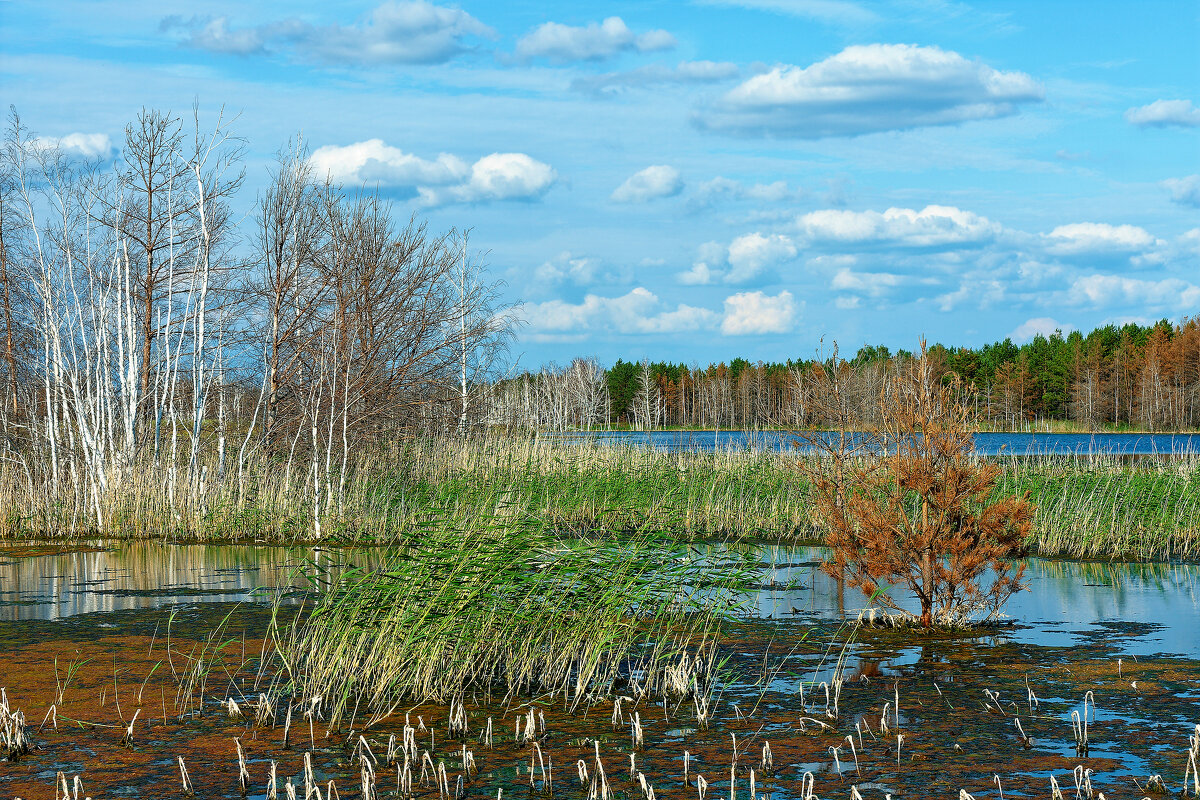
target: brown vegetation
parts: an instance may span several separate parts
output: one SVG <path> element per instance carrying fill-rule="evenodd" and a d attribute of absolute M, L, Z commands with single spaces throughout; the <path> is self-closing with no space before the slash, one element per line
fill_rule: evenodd
<path fill-rule="evenodd" d="M 882 428 L 869 439 L 876 452 L 864 455 L 859 442 L 850 462 L 845 447 L 830 453 L 826 460 L 806 466 L 815 487 L 814 500 L 832 554 L 826 570 L 896 611 L 906 613 L 889 591 L 894 584 L 904 587 L 920 602 L 920 624 L 960 625 L 979 617 L 994 618 L 1007 598 L 1020 589 L 1023 567 L 1013 568 L 1007 559 L 1022 547 L 1031 529 L 1033 509 L 1027 499 L 1012 497 L 991 499 L 1001 468 L 973 457 L 969 411 L 956 399 L 955 385 L 936 380 L 923 342 L 921 354 L 903 367 L 890 395 L 881 403 Z M 837 398 L 839 385 L 828 381 L 826 397 Z"/>

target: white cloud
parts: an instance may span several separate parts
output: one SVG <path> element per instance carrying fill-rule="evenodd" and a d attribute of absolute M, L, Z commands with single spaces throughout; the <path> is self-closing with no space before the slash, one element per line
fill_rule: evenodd
<path fill-rule="evenodd" d="M 1018 344 L 1032 341 L 1038 334 L 1048 338 L 1057 331 L 1061 331 L 1064 335 L 1074 330 L 1073 326 L 1059 322 L 1049 317 L 1030 318 L 1018 326 L 1009 334 L 1009 338 Z"/>
<path fill-rule="evenodd" d="M 1130 225 L 1112 225 L 1104 223 L 1075 223 L 1056 227 L 1043 239 L 1048 252 L 1060 256 L 1081 255 L 1118 255 L 1144 251 L 1160 243 L 1143 228 Z"/>
<path fill-rule="evenodd" d="M 1002 232 L 1001 226 L 980 215 L 949 206 L 930 205 L 919 211 L 905 208 L 890 208 L 882 213 L 871 211 L 858 212 L 846 210 L 826 209 L 811 212 L 800 217 L 797 224 L 802 233 L 813 242 L 846 243 L 884 243 L 896 246 L 921 248 L 970 245 L 992 240 Z"/>
<path fill-rule="evenodd" d="M 978 309 L 988 309 L 1005 303 L 1008 296 L 1005 283 L 999 278 L 991 274 L 977 272 L 965 276 L 956 290 L 936 297 L 935 301 L 942 312 L 951 312 L 970 301 Z"/>
<path fill-rule="evenodd" d="M 615 94 L 625 90 L 684 84 L 709 84 L 736 78 L 739 74 L 738 65 L 727 62 L 699 61 L 684 61 L 673 67 L 661 64 L 648 64 L 628 71 L 582 76 L 572 81 L 571 89 L 594 94 Z"/>
<path fill-rule="evenodd" d="M 686 285 L 706 285 L 712 283 L 720 274 L 714 271 L 706 262 L 698 261 L 688 270 L 676 273 L 676 278 L 679 283 Z"/>
<path fill-rule="evenodd" d="M 559 284 L 567 281 L 580 285 L 586 285 L 594 282 L 600 266 L 598 259 L 583 257 L 577 257 L 568 251 L 564 251 L 554 258 L 546 261 L 534 270 L 533 276 L 535 281 L 540 285 L 549 284 Z"/>
<path fill-rule="evenodd" d="M 883 272 L 856 272 L 846 268 L 842 268 L 834 275 L 830 285 L 832 289 L 840 291 L 855 292 L 876 297 L 882 296 L 902 282 L 901 276 L 895 274 Z"/>
<path fill-rule="evenodd" d="M 716 105 L 694 118 L 700 127 L 735 134 L 816 138 L 844 136 L 996 118 L 1015 114 L 1020 104 L 1042 100 L 1043 88 L 1026 73 L 1000 71 L 941 48 L 899 44 L 854 45 L 831 57 L 804 68 L 785 64 L 749 79 L 730 91 Z"/>
<path fill-rule="evenodd" d="M 1087 305 L 1099 308 L 1115 306 L 1131 306 L 1160 308 L 1184 313 L 1200 310 L 1200 287 L 1177 278 L 1166 278 L 1158 280 L 1138 279 L 1115 275 L 1092 274 L 1075 279 L 1066 293 L 1066 301 L 1074 305 Z"/>
<path fill-rule="evenodd" d="M 1172 201 L 1184 205 L 1200 207 L 1200 174 L 1178 178 L 1163 180 L 1162 185 L 1170 192 Z"/>
<path fill-rule="evenodd" d="M 495 32 L 465 11 L 435 5 L 425 0 L 404 0 L 381 3 L 356 24 L 317 25 L 295 18 L 244 28 L 233 28 L 226 17 L 209 18 L 170 16 L 159 25 L 162 30 L 184 34 L 181 40 L 185 46 L 221 53 L 244 55 L 287 49 L 309 60 L 340 64 L 418 64 L 443 63 L 468 49 L 464 40 L 470 37 L 495 38 Z"/>
<path fill-rule="evenodd" d="M 442 153 L 433 160 L 427 160 L 388 145 L 379 138 L 343 146 L 327 145 L 314 150 L 310 158 L 316 176 L 323 180 L 327 175 L 334 181 L 350 183 L 375 184 L 391 187 L 413 187 L 448 184 L 461 181 L 470 173 L 470 166 L 458 156 Z"/>
<path fill-rule="evenodd" d="M 314 151 L 311 158 L 316 173 L 321 179 L 327 175 L 334 180 L 354 184 L 378 185 L 420 198 L 422 205 L 437 205 L 458 202 L 466 203 L 511 200 L 533 200 L 545 193 L 557 180 L 557 174 L 550 166 L 522 153 L 494 153 L 469 164 L 455 155 L 442 153 L 434 160 L 424 159 L 388 145 L 378 138 L 344 146 L 326 145 Z"/>
<path fill-rule="evenodd" d="M 66 154 L 88 159 L 105 158 L 112 154 L 114 149 L 111 139 L 107 134 L 95 133 L 80 133 L 76 132 L 57 138 L 35 139 L 34 144 L 38 146 L 46 146 L 59 149 Z"/>
<path fill-rule="evenodd" d="M 760 291 L 738 293 L 727 297 L 724 302 L 724 315 L 721 325 L 721 332 L 726 335 L 747 335 L 791 332 L 793 328 L 796 309 L 792 294 L 785 290 L 774 296 L 767 295 Z"/>
<path fill-rule="evenodd" d="M 767 184 L 760 183 L 748 184 L 721 176 L 716 177 L 698 185 L 693 199 L 696 204 L 706 206 L 722 200 L 751 200 L 764 203 L 776 203 L 793 199 L 799 196 L 800 192 L 789 189 L 785 181 L 780 180 Z"/>
<path fill-rule="evenodd" d="M 1165 127 L 1172 126 L 1193 127 L 1200 126 L 1200 109 L 1194 107 L 1191 100 L 1164 100 L 1160 99 L 1144 106 L 1128 109 L 1124 115 L 1127 121 L 1140 127 Z"/>
<path fill-rule="evenodd" d="M 706 285 L 718 281 L 724 273 L 723 268 L 727 262 L 728 247 L 717 241 L 710 241 L 702 244 L 697 248 L 697 255 L 692 267 L 687 271 L 676 273 L 676 279 L 681 283 L 687 285 Z"/>
<path fill-rule="evenodd" d="M 270 31 L 265 26 L 235 29 L 231 28 L 228 17 L 203 18 L 199 17 L 185 18 L 179 15 L 173 15 L 162 20 L 159 28 L 164 31 L 178 31 L 187 33 L 181 41 L 185 46 L 217 53 L 246 56 L 266 52 L 265 43 Z"/>
<path fill-rule="evenodd" d="M 778 234 L 765 235 L 756 232 L 736 237 L 729 246 L 727 259 L 730 269 L 724 276 L 725 283 L 740 283 L 755 277 L 765 268 L 795 257 L 797 253 L 795 245 L 789 237 Z"/>
<path fill-rule="evenodd" d="M 625 180 L 611 195 L 612 201 L 624 203 L 640 202 L 677 195 L 684 186 L 679 170 L 668 165 L 654 165 L 639 171 Z"/>
<path fill-rule="evenodd" d="M 637 35 L 620 17 L 612 16 L 599 23 L 592 22 L 584 26 L 571 26 L 555 22 L 546 22 L 519 39 L 516 48 L 516 56 L 523 60 L 541 57 L 556 63 L 591 60 L 603 60 L 624 51 L 651 52 L 673 48 L 677 40 L 665 30 L 653 30 Z"/>
<path fill-rule="evenodd" d="M 558 300 L 526 305 L 523 310 L 531 331 L 563 333 L 606 330 L 627 334 L 662 333 L 676 333 L 714 327 L 719 316 L 711 310 L 680 304 L 673 309 L 665 307 L 656 295 L 643 287 L 638 287 L 623 296 L 609 298 L 589 293 L 580 304 L 573 304 Z"/>
<path fill-rule="evenodd" d="M 494 153 L 478 160 L 472 165 L 470 179 L 462 186 L 448 188 L 448 195 L 451 199 L 462 202 L 477 202 L 491 200 L 523 200 L 534 199 L 544 194 L 557 179 L 557 174 L 550 166 L 522 153 Z"/>

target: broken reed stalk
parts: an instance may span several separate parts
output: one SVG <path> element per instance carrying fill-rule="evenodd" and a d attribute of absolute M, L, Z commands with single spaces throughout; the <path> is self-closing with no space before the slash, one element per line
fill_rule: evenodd
<path fill-rule="evenodd" d="M 182 791 L 185 797 L 193 797 L 195 794 L 183 757 L 177 757 L 180 771 Z"/>

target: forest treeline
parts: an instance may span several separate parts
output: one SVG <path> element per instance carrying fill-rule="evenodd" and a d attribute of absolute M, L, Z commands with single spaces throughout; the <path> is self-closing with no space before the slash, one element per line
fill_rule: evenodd
<path fill-rule="evenodd" d="M 509 425 L 562 430 L 617 425 L 645 428 L 676 426 L 704 428 L 836 427 L 838 421 L 817 398 L 831 375 L 845 382 L 848 405 L 843 414 L 858 426 L 877 423 L 880 399 L 894 381 L 899 366 L 914 356 L 903 350 L 894 353 L 884 346 L 865 346 L 849 359 L 832 350 L 828 357 L 768 363 L 738 359 L 709 365 L 619 360 L 606 370 L 593 359 L 577 359 L 566 367 L 551 366 L 504 381 L 493 394 L 492 420 Z M 1200 428 L 1200 322 L 1187 318 L 1177 324 L 1164 320 L 1152 325 L 1108 325 L 1087 333 L 1040 335 L 1020 346 L 1007 339 L 975 349 L 930 345 L 928 355 L 938 379 L 956 384 L 981 427 L 1017 430 L 1061 420 L 1089 430 L 1120 428 L 1179 430 Z"/>

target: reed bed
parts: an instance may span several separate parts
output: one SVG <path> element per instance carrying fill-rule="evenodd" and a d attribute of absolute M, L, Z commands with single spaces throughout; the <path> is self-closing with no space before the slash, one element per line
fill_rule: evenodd
<path fill-rule="evenodd" d="M 269 542 L 398 543 L 433 524 L 463 531 L 482 531 L 527 520 L 568 533 L 595 530 L 654 530 L 684 539 L 744 539 L 819 542 L 821 534 L 813 519 L 808 485 L 794 453 L 767 451 L 672 452 L 610 444 L 483 435 L 475 437 L 429 437 L 361 450 L 347 464 L 342 487 L 314 493 L 311 473 L 259 454 L 248 457 L 240 469 L 224 469 L 212 460 L 200 485 L 150 462 L 137 464 L 111 479 L 111 490 L 101 499 L 103 527 L 92 522 L 89 501 L 66 482 L 37 479 L 12 462 L 0 462 L 0 536 L 7 538 L 90 537 Z M 1032 554 L 1083 559 L 1159 560 L 1200 558 L 1200 462 L 1195 458 L 1131 461 L 1050 456 L 1005 460 L 998 493 L 1029 493 L 1037 508 L 1029 549 Z"/>
<path fill-rule="evenodd" d="M 681 549 L 669 539 L 644 531 L 632 536 L 563 539 L 541 524 L 515 524 L 467 533 L 440 526 L 427 529 L 384 556 L 381 568 L 349 570 L 330 580 L 314 576 L 321 588 L 311 613 L 292 624 L 277 624 L 278 650 L 290 680 L 291 695 L 322 698 L 332 726 L 359 710 L 377 720 L 405 701 L 452 700 L 471 692 L 514 694 L 561 694 L 575 704 L 610 692 L 619 682 L 627 692 L 683 698 L 706 695 L 713 675 L 712 646 L 719 623 L 733 606 L 733 592 L 748 583 L 756 565 L 749 559 L 725 554 L 719 563 Z"/>

